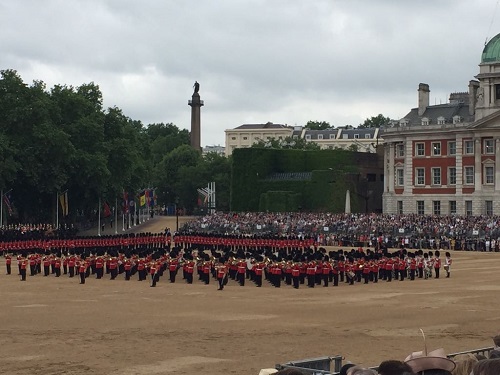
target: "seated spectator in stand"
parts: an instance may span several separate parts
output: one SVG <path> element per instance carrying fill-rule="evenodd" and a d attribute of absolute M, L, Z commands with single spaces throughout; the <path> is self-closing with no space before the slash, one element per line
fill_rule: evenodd
<path fill-rule="evenodd" d="M 388 360 L 384 361 L 379 365 L 378 370 L 379 375 L 414 375 L 411 367 L 406 363 L 401 361 L 395 360 Z"/>
<path fill-rule="evenodd" d="M 414 352 L 407 357 L 404 362 L 408 364 L 417 375 L 451 375 L 456 366 L 454 361 L 446 357 L 444 350 L 441 348 L 428 353 L 420 352 Z"/>
<path fill-rule="evenodd" d="M 468 354 L 464 354 L 455 356 L 453 359 L 456 365 L 456 368 L 452 371 L 452 375 L 470 375 L 471 372 L 473 367 L 478 361 L 478 360 L 473 354 L 469 353 Z"/>
<path fill-rule="evenodd" d="M 488 359 L 477 362 L 474 366 L 473 370 L 470 375 L 496 375 L 500 374 L 500 359 Z"/>

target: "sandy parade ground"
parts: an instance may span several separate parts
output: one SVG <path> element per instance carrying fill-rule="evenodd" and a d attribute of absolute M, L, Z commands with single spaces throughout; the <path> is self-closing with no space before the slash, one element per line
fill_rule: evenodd
<path fill-rule="evenodd" d="M 155 288 L 150 288 L 148 282 L 137 282 L 137 276 L 127 283 L 121 274 L 116 280 L 88 278 L 85 285 L 79 285 L 79 278 L 30 276 L 26 282 L 20 282 L 15 263 L 12 276 L 5 275 L 4 259 L 0 260 L 0 374 L 111 374 L 115 375 L 154 374 L 257 375 L 260 369 L 293 360 L 339 354 L 356 363 L 373 366 L 386 359 L 404 359 L 410 352 L 424 349 L 419 327 L 425 330 L 429 351 L 443 346 L 448 353 L 493 345 L 489 338 L 500 331 L 500 253 L 453 252 L 452 278 L 349 285 L 295 289 L 285 285 L 278 289 L 266 284 L 260 289 L 249 282 L 242 288 L 232 280 L 223 291 L 218 291 L 215 279 L 207 286 L 197 280 L 191 285 L 185 284 L 180 276 L 173 285 L 164 276 Z M 150 220 L 135 230 L 161 232 L 166 226 L 175 229 L 175 217 Z"/>

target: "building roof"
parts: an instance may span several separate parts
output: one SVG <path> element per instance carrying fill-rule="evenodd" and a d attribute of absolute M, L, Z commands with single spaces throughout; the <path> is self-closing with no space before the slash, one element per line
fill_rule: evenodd
<path fill-rule="evenodd" d="M 270 129 L 286 129 L 290 128 L 289 126 L 281 124 L 274 124 L 271 122 L 269 122 L 265 124 L 244 124 L 237 127 L 234 129 L 247 130 Z"/>
<path fill-rule="evenodd" d="M 498 34 L 490 40 L 484 48 L 482 53 L 481 62 L 482 63 L 499 62 L 500 60 L 500 34 Z"/>
<path fill-rule="evenodd" d="M 315 130 L 307 129 L 306 127 L 305 131 L 304 136 L 309 135 L 311 139 L 319 139 L 319 135 L 323 135 L 323 139 L 330 139 L 330 135 L 334 135 L 336 137 L 338 133 L 338 129 L 331 128 L 322 130 Z"/>
<path fill-rule="evenodd" d="M 369 135 L 371 139 L 372 138 L 374 137 L 376 130 L 376 128 L 358 128 L 354 129 L 342 129 L 342 136 L 343 138 L 346 134 L 348 139 L 355 139 L 354 135 L 357 134 L 359 138 L 365 138 L 365 135 Z"/>
<path fill-rule="evenodd" d="M 431 106 L 428 106 L 425 111 L 420 117 L 418 114 L 418 108 L 414 108 L 403 118 L 408 121 L 408 126 L 417 125 L 422 125 L 422 118 L 429 118 L 429 124 L 437 124 L 437 119 L 440 117 L 444 117 L 446 123 L 453 123 L 453 116 L 459 116 L 462 118 L 462 122 L 470 122 L 474 121 L 474 117 L 469 114 L 469 105 L 464 103 L 449 103 Z"/>

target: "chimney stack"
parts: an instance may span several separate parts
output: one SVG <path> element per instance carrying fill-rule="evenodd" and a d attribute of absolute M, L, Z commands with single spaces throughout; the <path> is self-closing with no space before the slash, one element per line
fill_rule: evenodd
<path fill-rule="evenodd" d="M 469 115 L 474 115 L 475 113 L 475 109 L 477 102 L 477 93 L 479 86 L 479 82 L 472 79 L 469 83 Z"/>
<path fill-rule="evenodd" d="M 429 94 L 430 92 L 429 85 L 424 83 L 420 83 L 419 85 L 418 92 L 418 115 L 421 116 L 423 115 L 426 109 L 429 105 L 430 96 Z"/>

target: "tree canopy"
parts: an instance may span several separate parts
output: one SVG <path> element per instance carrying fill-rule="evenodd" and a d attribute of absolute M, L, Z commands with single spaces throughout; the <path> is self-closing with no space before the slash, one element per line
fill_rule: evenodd
<path fill-rule="evenodd" d="M 70 210 L 67 220 L 73 222 L 79 217 L 89 217 L 96 212 L 99 198 L 107 200 L 112 204 L 123 196 L 124 191 L 134 195 L 144 188 L 156 188 L 159 205 L 179 204 L 189 212 L 195 208 L 197 203 L 196 189 L 215 179 L 219 181 L 220 197 L 229 196 L 229 180 L 230 159 L 205 156 L 189 147 L 189 132 L 171 123 L 151 124 L 147 126 L 124 115 L 120 107 L 103 108 L 103 98 L 99 86 L 92 82 L 76 87 L 64 85 L 57 85 L 49 89 L 40 81 L 35 81 L 30 85 L 26 84 L 15 70 L 0 71 L 0 168 L 0 190 L 9 191 L 14 211 L 8 222 L 52 222 L 55 215 L 57 193 L 67 190 Z M 228 209 L 228 199 L 218 199 L 218 209 Z"/>
<path fill-rule="evenodd" d="M 304 127 L 313 130 L 324 130 L 332 127 L 329 122 L 321 121 L 308 121 Z"/>

